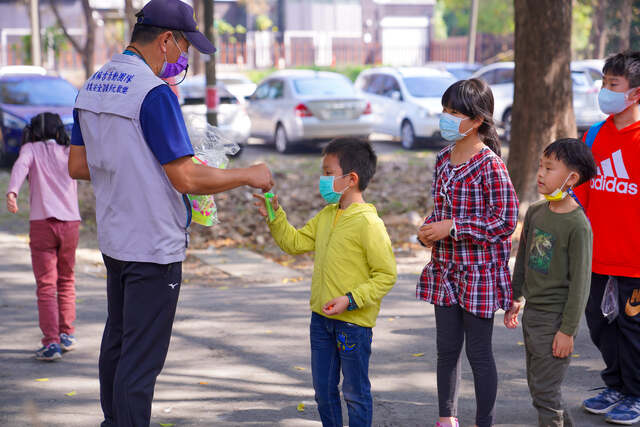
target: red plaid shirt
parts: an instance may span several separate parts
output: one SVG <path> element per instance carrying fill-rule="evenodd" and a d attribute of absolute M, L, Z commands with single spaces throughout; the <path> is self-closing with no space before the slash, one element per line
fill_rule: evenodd
<path fill-rule="evenodd" d="M 518 201 L 507 171 L 502 159 L 486 147 L 465 163 L 455 166 L 450 165 L 451 145 L 438 153 L 432 188 L 434 207 L 432 214 L 425 219 L 425 224 L 450 219 L 454 220 L 457 240 L 448 237 L 435 243 L 432 252 L 432 258 L 423 271 L 417 285 L 416 294 L 418 298 L 439 306 L 450 306 L 457 304 L 470 313 L 485 318 L 491 318 L 498 308 L 507 310 L 511 307 L 512 291 L 508 264 L 511 248 L 511 235 L 516 227 L 518 215 Z"/>

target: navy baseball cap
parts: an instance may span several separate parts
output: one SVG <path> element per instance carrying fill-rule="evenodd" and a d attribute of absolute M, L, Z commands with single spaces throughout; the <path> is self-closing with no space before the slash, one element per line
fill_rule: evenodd
<path fill-rule="evenodd" d="M 180 0 L 150 0 L 136 15 L 138 24 L 165 28 L 182 32 L 190 43 L 199 51 L 206 54 L 211 54 L 217 50 L 210 41 L 199 31 L 195 13 L 192 7 Z"/>

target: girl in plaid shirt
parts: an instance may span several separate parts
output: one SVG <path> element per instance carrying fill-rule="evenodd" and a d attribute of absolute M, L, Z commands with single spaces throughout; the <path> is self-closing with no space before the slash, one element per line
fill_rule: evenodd
<path fill-rule="evenodd" d="M 510 237 L 516 226 L 518 214 L 518 201 L 506 168 L 500 156 L 500 144 L 492 120 L 494 101 L 490 88 L 480 79 L 457 81 L 442 96 L 443 113 L 440 120 L 440 130 L 444 139 L 455 142 L 437 154 L 432 190 L 434 208 L 418 231 L 418 238 L 426 247 L 432 247 L 432 258 L 424 269 L 418 282 L 416 293 L 418 298 L 434 304 L 437 335 L 437 380 L 440 418 L 436 426 L 458 426 L 456 415 L 462 345 L 466 338 L 466 352 L 473 372 L 477 405 L 476 422 L 477 427 L 491 426 L 497 390 L 497 372 L 492 351 L 493 312 L 501 308 L 506 311 L 510 308 L 512 293 L 508 263 L 511 247 Z"/>

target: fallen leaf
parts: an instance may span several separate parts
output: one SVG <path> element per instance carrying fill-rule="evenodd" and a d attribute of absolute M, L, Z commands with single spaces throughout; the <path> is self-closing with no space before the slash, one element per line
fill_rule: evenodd
<path fill-rule="evenodd" d="M 307 370 L 306 369 L 306 368 L 298 366 L 294 366 L 294 369 L 301 371 Z"/>
<path fill-rule="evenodd" d="M 271 334 L 274 332 L 271 330 L 266 330 L 265 333 L 267 334 Z"/>
<path fill-rule="evenodd" d="M 48 382 L 49 380 L 49 378 L 38 378 L 40 379 L 35 379 L 35 381 L 40 382 Z"/>
<path fill-rule="evenodd" d="M 209 383 L 205 381 L 202 381 L 197 384 L 204 385 L 208 385 Z"/>
<path fill-rule="evenodd" d="M 76 298 L 76 303 L 81 303 L 85 300 L 83 299 L 78 298 L 77 300 Z"/>
<path fill-rule="evenodd" d="M 160 423 L 159 425 L 163 427 L 171 427 L 175 425 L 174 423 Z"/>
<path fill-rule="evenodd" d="M 517 344 L 519 346 L 524 346 L 524 342 L 520 341 L 518 341 Z"/>
<path fill-rule="evenodd" d="M 66 396 L 72 396 L 76 395 L 76 391 L 72 391 L 68 393 L 65 393 Z"/>
<path fill-rule="evenodd" d="M 302 412 L 304 412 L 305 408 L 305 407 L 304 403 L 299 403 L 297 406 L 297 411 Z"/>
<path fill-rule="evenodd" d="M 581 356 L 578 354 L 572 354 L 571 357 L 575 358 L 579 358 Z"/>
<path fill-rule="evenodd" d="M 288 278 L 284 278 L 283 280 L 282 278 L 282 283 L 285 284 L 287 284 L 289 280 Z"/>
<path fill-rule="evenodd" d="M 392 318 L 388 318 L 388 321 L 393 321 L 396 319 Z"/>
<path fill-rule="evenodd" d="M 222 286 L 217 288 L 219 290 L 226 290 L 230 288 L 227 286 Z"/>
<path fill-rule="evenodd" d="M 423 357 L 424 355 L 424 353 L 415 353 L 411 355 L 414 357 Z"/>

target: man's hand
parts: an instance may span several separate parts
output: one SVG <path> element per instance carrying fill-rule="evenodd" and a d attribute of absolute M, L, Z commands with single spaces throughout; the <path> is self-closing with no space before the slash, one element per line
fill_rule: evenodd
<path fill-rule="evenodd" d="M 419 231 L 419 237 L 423 243 L 429 242 L 433 242 L 441 240 L 449 236 L 449 232 L 454 222 L 450 219 L 442 221 L 426 224 L 421 227 Z"/>
<path fill-rule="evenodd" d="M 272 188 L 274 184 L 271 173 L 267 165 L 263 163 L 260 163 L 247 168 L 248 178 L 248 185 L 252 187 L 260 189 L 264 192 L 268 191 Z"/>
<path fill-rule="evenodd" d="M 259 212 L 263 217 L 267 217 L 267 212 L 265 202 L 265 197 L 260 194 L 253 194 L 253 197 L 257 199 L 253 204 L 258 207 Z M 271 202 L 274 212 L 278 210 L 279 206 L 278 201 L 278 197 L 276 194 L 271 200 Z"/>
<path fill-rule="evenodd" d="M 569 356 L 573 351 L 574 337 L 567 335 L 560 331 L 558 331 L 555 336 L 553 342 L 552 346 L 553 356 L 559 358 L 565 358 Z"/>
<path fill-rule="evenodd" d="M 523 304 L 522 302 L 513 299 L 512 303 L 512 307 L 505 313 L 504 318 L 504 324 L 506 327 L 511 329 L 516 328 L 519 323 L 518 318 L 519 311 L 520 311 Z"/>
<path fill-rule="evenodd" d="M 12 192 L 11 192 L 6 195 L 6 203 L 7 209 L 9 212 L 14 214 L 18 212 L 19 208 L 18 207 L 16 194 Z"/>
<path fill-rule="evenodd" d="M 325 314 L 329 316 L 339 315 L 346 310 L 349 305 L 349 298 L 345 295 L 333 299 L 323 305 L 322 309 Z"/>

